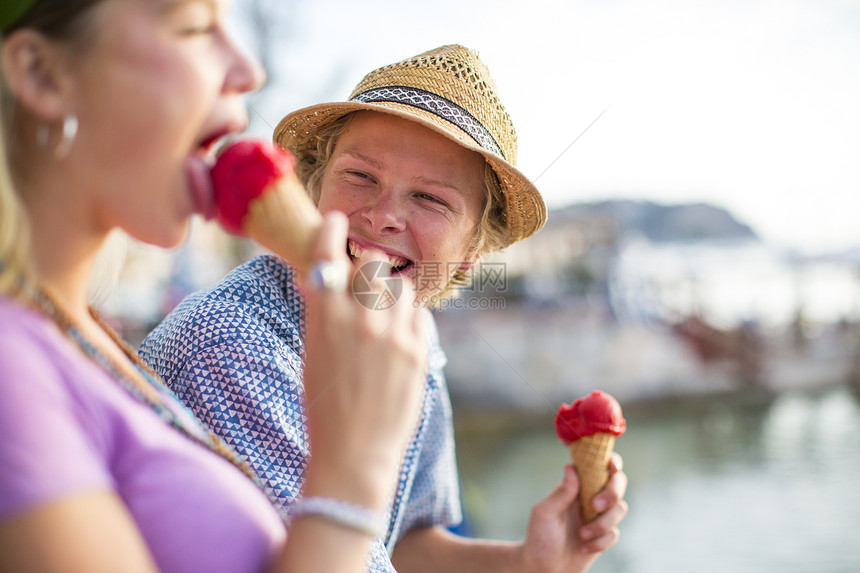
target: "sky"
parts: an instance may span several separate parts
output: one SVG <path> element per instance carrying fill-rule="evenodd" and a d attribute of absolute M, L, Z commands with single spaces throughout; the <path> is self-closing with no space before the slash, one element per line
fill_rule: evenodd
<path fill-rule="evenodd" d="M 252 133 L 267 137 L 283 115 L 304 105 L 344 99 L 367 71 L 444 44 L 460 43 L 476 50 L 488 66 L 519 134 L 519 168 L 537 184 L 551 209 L 577 202 L 622 198 L 672 203 L 705 202 L 726 208 L 770 244 L 812 254 L 860 247 L 860 62 L 860 0 L 585 0 L 516 2 L 509 0 L 438 0 L 434 2 L 321 0 L 256 0 L 267 9 L 272 34 L 265 57 L 271 80 L 266 90 L 252 100 Z M 236 27 L 249 50 L 258 51 L 244 24 L 240 0 L 236 0 Z"/>

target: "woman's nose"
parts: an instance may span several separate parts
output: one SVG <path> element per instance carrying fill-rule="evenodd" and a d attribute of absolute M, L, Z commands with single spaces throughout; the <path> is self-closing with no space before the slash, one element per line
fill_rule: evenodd
<path fill-rule="evenodd" d="M 230 59 L 230 65 L 225 83 L 227 91 L 232 92 L 244 93 L 256 90 L 263 86 L 267 76 L 265 70 L 257 59 L 241 50 L 232 37 L 227 36 L 228 51 Z"/>

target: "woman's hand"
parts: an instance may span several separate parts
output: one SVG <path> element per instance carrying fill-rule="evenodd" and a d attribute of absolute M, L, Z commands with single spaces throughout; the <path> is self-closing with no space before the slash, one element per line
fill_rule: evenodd
<path fill-rule="evenodd" d="M 369 308 L 357 300 L 351 288 L 352 277 L 361 267 L 375 261 L 388 262 L 380 253 L 365 253 L 353 268 L 346 254 L 348 221 L 343 214 L 334 212 L 326 216 L 315 247 L 315 259 L 348 266 L 350 283 L 345 290 L 316 289 L 306 281 L 303 287 L 307 301 L 306 362 L 304 376 L 311 455 L 304 495 L 323 495 L 361 504 L 375 510 L 381 509 L 393 490 L 403 451 L 416 424 L 426 375 L 427 341 L 421 313 L 415 310 L 412 284 L 405 279 L 401 293 L 392 306 L 383 310 Z M 377 281 L 376 288 L 385 289 L 384 281 Z"/>

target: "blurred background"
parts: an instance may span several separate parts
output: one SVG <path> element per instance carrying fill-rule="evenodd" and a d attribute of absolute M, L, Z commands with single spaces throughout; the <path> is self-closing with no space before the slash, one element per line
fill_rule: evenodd
<path fill-rule="evenodd" d="M 554 487 L 569 456 L 552 431 L 556 408 L 596 388 L 615 394 L 626 411 L 629 432 L 616 442 L 630 479 L 628 514 L 619 544 L 598 560 L 593 572 L 711 571 L 836 573 L 860 571 L 860 489 L 860 240 L 860 2 L 849 0 L 610 0 L 432 2 L 311 0 L 236 0 L 230 22 L 248 50 L 264 62 L 270 82 L 248 100 L 252 135 L 268 139 L 283 115 L 304 105 L 344 99 L 367 71 L 446 43 L 460 43 L 480 52 L 520 133 L 520 169 L 536 182 L 551 209 L 548 226 L 536 236 L 480 263 L 471 286 L 435 313 L 449 361 L 447 373 L 454 406 L 466 520 L 461 533 L 506 539 L 522 538 L 530 507 Z M 258 251 L 252 244 L 227 237 L 213 225 L 196 221 L 187 244 L 172 252 L 132 245 L 119 286 L 106 303 L 128 339 L 137 342 L 188 292 L 207 286 Z"/>

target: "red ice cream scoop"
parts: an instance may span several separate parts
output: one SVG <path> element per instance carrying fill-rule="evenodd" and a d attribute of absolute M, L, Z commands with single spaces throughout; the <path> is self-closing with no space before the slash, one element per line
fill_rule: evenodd
<path fill-rule="evenodd" d="M 321 225 L 322 217 L 295 174 L 296 160 L 293 155 L 274 145 L 256 139 L 244 139 L 231 144 L 218 157 L 210 172 L 215 205 L 215 215 L 220 224 L 229 232 L 254 239 L 302 270 L 306 270 L 310 263 L 309 257 L 313 238 Z"/>
<path fill-rule="evenodd" d="M 624 433 L 626 426 L 619 403 L 609 394 L 596 390 L 585 397 L 577 399 L 570 405 L 562 404 L 557 413 L 555 421 L 556 432 L 559 439 L 566 445 L 582 437 L 600 433 L 610 433 L 617 437 Z"/>
<path fill-rule="evenodd" d="M 217 219 L 227 231 L 239 235 L 245 235 L 243 221 L 248 212 L 249 203 L 264 193 L 270 184 L 285 176 L 295 172 L 296 161 L 293 155 L 289 154 L 280 148 L 257 140 L 247 139 L 234 142 L 220 154 L 210 173 L 212 179 Z"/>

